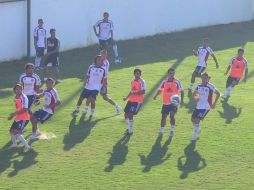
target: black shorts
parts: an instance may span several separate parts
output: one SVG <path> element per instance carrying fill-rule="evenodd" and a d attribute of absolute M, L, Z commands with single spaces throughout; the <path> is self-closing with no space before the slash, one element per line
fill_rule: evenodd
<path fill-rule="evenodd" d="M 24 132 L 24 128 L 25 128 L 29 121 L 30 120 L 21 120 L 19 121 L 14 121 L 10 129 L 10 133 L 14 135 L 22 134 Z"/>
<path fill-rule="evenodd" d="M 240 79 L 241 78 L 236 78 L 229 76 L 226 83 L 226 88 L 232 85 L 237 85 L 239 83 Z"/>
<path fill-rule="evenodd" d="M 99 39 L 100 50 L 106 49 L 107 47 L 108 46 L 112 44 L 112 39 L 111 38 L 107 40 L 103 40 Z"/>
<path fill-rule="evenodd" d="M 99 92 L 98 90 L 89 90 L 85 88 L 84 89 L 81 94 L 80 97 L 84 98 L 88 98 L 91 97 L 96 100 L 96 98 Z"/>
<path fill-rule="evenodd" d="M 196 74 L 201 74 L 205 69 L 207 67 L 198 66 L 196 67 L 194 72 L 198 73 Z"/>
<path fill-rule="evenodd" d="M 163 105 L 162 107 L 161 114 L 166 115 L 167 115 L 172 112 L 175 113 L 177 112 L 177 106 L 173 105 L 174 104 L 171 104 L 167 105 Z"/>
<path fill-rule="evenodd" d="M 44 64 L 45 64 L 46 67 L 49 63 L 52 63 L 52 66 L 55 67 L 59 66 L 59 57 L 57 56 L 48 56 L 46 59 Z"/>
<path fill-rule="evenodd" d="M 208 109 L 195 109 L 192 114 L 192 115 L 193 120 L 195 118 L 199 118 L 197 119 L 203 120 L 210 110 Z"/>
<path fill-rule="evenodd" d="M 40 109 L 36 111 L 35 112 L 33 115 L 37 120 L 37 121 L 41 121 L 39 122 L 43 123 L 49 119 L 53 114 L 47 112 L 47 111 Z"/>
<path fill-rule="evenodd" d="M 125 107 L 124 112 L 127 113 L 133 113 L 131 114 L 136 115 L 140 109 L 142 104 L 143 103 L 133 102 L 128 101 Z"/>
<path fill-rule="evenodd" d="M 44 52 L 45 48 L 43 47 L 39 47 L 35 48 L 36 52 L 36 56 L 39 57 L 40 57 L 44 56 Z"/>

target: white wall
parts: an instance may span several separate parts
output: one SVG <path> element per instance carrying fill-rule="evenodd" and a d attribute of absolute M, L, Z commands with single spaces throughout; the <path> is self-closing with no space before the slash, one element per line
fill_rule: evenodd
<path fill-rule="evenodd" d="M 177 31 L 195 27 L 244 21 L 250 20 L 254 18 L 254 0 L 165 0 L 158 0 L 154 1 L 150 0 L 75 0 L 31 0 L 31 35 L 34 29 L 37 25 L 37 18 L 44 18 L 45 28 L 48 30 L 53 27 L 57 29 L 57 35 L 61 41 L 61 50 L 65 50 L 80 47 L 86 46 L 97 43 L 92 27 L 98 19 L 102 19 L 102 13 L 106 11 L 110 12 L 110 19 L 113 20 L 115 28 L 114 34 L 115 38 L 119 40 L 135 38 L 167 32 Z M 20 57 L 20 53 L 24 54 L 25 45 L 20 42 L 20 52 L 8 52 L 8 56 L 4 57 L 0 54 L 0 60 L 8 58 L 12 59 Z M 19 29 L 19 33 L 24 33 L 26 25 L 26 19 L 14 13 L 10 19 L 15 20 L 15 18 L 22 19 L 23 23 L 18 25 Z M 32 35 L 31 40 L 32 55 L 34 54 L 33 41 Z M 10 32 L 5 34 L 9 39 Z M 2 13 L 0 8 L 0 15 Z M 7 5 L 11 6 L 12 4 Z"/>
<path fill-rule="evenodd" d="M 25 1 L 18 1 L 20 2 L 4 3 L 0 3 L 0 21 L 1 25 L 0 34 L 0 60 L 6 60 L 20 58 L 26 55 L 26 47 L 27 49 L 26 42 L 27 42 L 26 35 L 27 28 L 26 27 L 26 5 Z"/>

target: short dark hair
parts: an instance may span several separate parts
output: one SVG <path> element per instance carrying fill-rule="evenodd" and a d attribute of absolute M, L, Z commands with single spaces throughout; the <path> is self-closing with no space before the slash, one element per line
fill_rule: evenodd
<path fill-rule="evenodd" d="M 23 88 L 23 86 L 19 83 L 17 83 L 13 88 L 14 93 L 17 87 L 20 87 L 22 90 Z"/>
<path fill-rule="evenodd" d="M 50 31 L 50 33 L 55 32 L 56 32 L 56 29 L 55 28 L 51 28 Z"/>
<path fill-rule="evenodd" d="M 109 17 L 109 13 L 108 12 L 104 12 L 103 15 L 104 17 L 104 15 L 108 15 Z"/>
<path fill-rule="evenodd" d="M 94 59 L 94 63 L 96 63 L 98 58 L 99 58 L 103 57 L 100 55 L 96 55 Z"/>
<path fill-rule="evenodd" d="M 168 74 L 170 71 L 175 72 L 175 69 L 171 68 L 168 69 Z"/>
<path fill-rule="evenodd" d="M 206 73 L 202 73 L 201 76 L 205 76 L 209 78 L 210 78 L 209 74 L 205 72 Z"/>
<path fill-rule="evenodd" d="M 136 70 L 135 68 L 133 73 L 136 74 L 134 73 L 139 72 L 141 76 L 142 71 L 141 70 L 141 69 L 136 68 Z"/>
<path fill-rule="evenodd" d="M 39 20 L 38 18 L 38 23 L 41 22 L 43 22 L 43 19 L 41 17 Z"/>
<path fill-rule="evenodd" d="M 25 70 L 29 69 L 27 68 L 31 66 L 34 68 L 35 67 L 33 63 L 26 63 L 25 66 Z"/>
<path fill-rule="evenodd" d="M 239 52 L 243 52 L 244 54 L 244 49 L 243 48 L 239 48 L 238 50 L 238 54 Z"/>
<path fill-rule="evenodd" d="M 55 82 L 53 78 L 47 78 L 46 81 L 46 83 L 50 81 L 54 86 Z"/>

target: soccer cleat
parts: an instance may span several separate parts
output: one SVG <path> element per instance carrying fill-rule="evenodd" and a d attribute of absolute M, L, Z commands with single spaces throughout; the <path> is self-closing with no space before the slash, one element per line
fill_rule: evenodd
<path fill-rule="evenodd" d="M 132 134 L 133 132 L 133 127 L 128 127 L 128 134 Z"/>
<path fill-rule="evenodd" d="M 24 152 L 30 152 L 32 149 L 30 146 L 29 147 L 25 147 L 24 150 Z"/>
<path fill-rule="evenodd" d="M 122 113 L 122 108 L 121 107 L 117 105 L 116 108 L 116 115 L 118 115 Z"/>
<path fill-rule="evenodd" d="M 77 116 L 79 112 L 79 110 L 74 110 L 76 111 L 73 111 L 71 115 L 74 117 L 78 117 Z"/>
<path fill-rule="evenodd" d="M 120 57 L 117 57 L 115 60 L 115 64 L 119 64 L 123 62 L 122 61 Z"/>
<path fill-rule="evenodd" d="M 169 137 L 173 137 L 175 132 L 176 131 L 170 130 L 169 135 Z"/>
<path fill-rule="evenodd" d="M 165 130 L 165 128 L 163 127 L 161 127 L 159 133 L 160 135 L 164 135 L 163 134 Z"/>

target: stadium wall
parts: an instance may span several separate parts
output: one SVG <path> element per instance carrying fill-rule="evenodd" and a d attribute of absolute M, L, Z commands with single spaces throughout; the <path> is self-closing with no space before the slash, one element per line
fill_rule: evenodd
<path fill-rule="evenodd" d="M 155 1 L 133 0 L 127 0 L 123 1 L 117 0 L 77 0 L 73 1 L 67 0 L 31 0 L 31 55 L 34 55 L 33 40 L 33 29 L 36 27 L 38 18 L 43 18 L 47 30 L 53 27 L 56 28 L 58 37 L 61 41 L 61 50 L 66 50 L 74 48 L 87 46 L 98 42 L 94 34 L 92 27 L 98 19 L 102 19 L 102 13 L 106 11 L 110 12 L 110 18 L 114 23 L 114 38 L 118 40 L 123 40 L 137 38 L 156 34 L 183 30 L 190 28 L 219 24 L 227 24 L 233 22 L 247 21 L 254 18 L 254 0 L 214 0 L 210 1 L 198 0 L 187 0 L 183 1 L 175 0 L 159 0 Z M 0 52 L 0 60 L 11 59 L 18 58 L 25 54 L 26 46 L 25 42 L 26 36 L 26 21 L 25 14 L 26 8 L 23 2 L 7 3 L 0 7 L 0 14 L 1 18 L 6 18 L 3 25 L 10 26 L 5 28 L 5 32 L 1 36 L 2 41 L 12 48 L 6 48 L 5 53 Z M 12 31 L 16 31 L 14 41 Z"/>

